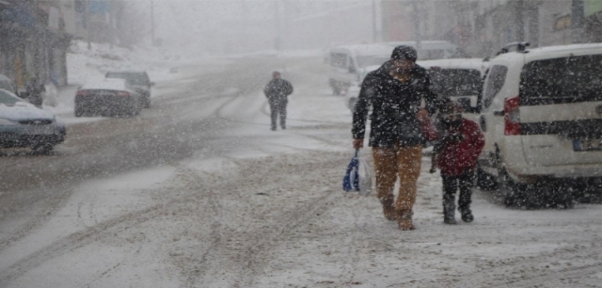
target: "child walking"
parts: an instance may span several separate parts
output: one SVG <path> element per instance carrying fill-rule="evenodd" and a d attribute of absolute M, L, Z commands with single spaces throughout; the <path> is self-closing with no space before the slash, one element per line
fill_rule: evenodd
<path fill-rule="evenodd" d="M 482 150 L 485 143 L 483 135 L 478 125 L 473 121 L 463 118 L 461 113 L 462 111 L 461 107 L 451 101 L 442 106 L 440 118 L 441 133 L 438 142 L 434 145 L 432 162 L 441 170 L 441 174 L 443 185 L 443 203 L 444 223 L 449 224 L 457 224 L 455 217 L 455 210 L 456 206 L 455 197 L 456 191 L 459 190 L 458 209 L 461 214 L 461 219 L 465 222 L 472 222 L 474 217 L 470 208 L 473 183 L 478 157 Z M 430 172 L 433 173 L 436 171 L 434 166 Z"/>

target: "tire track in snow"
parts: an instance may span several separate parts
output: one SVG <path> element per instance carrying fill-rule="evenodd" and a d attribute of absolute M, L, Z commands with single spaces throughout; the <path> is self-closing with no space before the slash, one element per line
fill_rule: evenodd
<path fill-rule="evenodd" d="M 256 277 L 263 274 L 266 266 L 274 256 L 273 252 L 280 242 L 288 240 L 296 229 L 304 225 L 334 205 L 334 200 L 340 196 L 339 191 L 334 189 L 312 198 L 303 204 L 288 210 L 283 209 L 259 211 L 257 216 L 250 219 L 236 206 L 243 222 L 233 221 L 228 222 L 234 227 L 227 227 L 218 223 L 231 213 L 228 208 L 220 205 L 220 201 L 230 201 L 227 197 L 233 197 L 240 200 L 240 192 L 233 188 L 243 186 L 249 181 L 248 177 L 261 175 L 249 173 L 239 178 L 214 185 L 207 184 L 205 188 L 208 192 L 208 203 L 214 202 L 202 214 L 203 219 L 210 219 L 215 223 L 210 226 L 212 230 L 207 238 L 210 243 L 203 247 L 197 256 L 187 256 L 197 263 L 189 263 L 188 268 L 184 266 L 185 287 L 203 287 L 219 285 L 225 285 L 233 287 L 248 287 L 253 285 Z M 179 170 L 187 175 L 187 185 L 194 190 L 204 185 L 198 171 L 185 167 Z M 279 214 L 272 217 L 274 221 L 254 228 L 253 225 L 245 225 L 247 220 L 255 221 L 273 212 Z M 253 191 L 267 191 L 272 184 L 271 181 L 264 186 L 254 187 Z M 253 160 L 255 164 L 264 163 L 260 160 Z M 245 163 L 237 164 L 247 170 Z M 311 164 L 303 164 L 303 168 Z M 220 274 L 216 280 L 216 273 Z"/>
<path fill-rule="evenodd" d="M 29 232 L 41 226 L 53 217 L 60 209 L 64 207 L 74 191 L 73 189 L 63 189 L 59 188 L 46 193 L 51 197 L 51 199 L 44 208 L 24 224 L 16 231 L 11 234 L 11 236 L 0 241 L 0 253 L 11 244 L 20 240 L 29 235 Z"/>

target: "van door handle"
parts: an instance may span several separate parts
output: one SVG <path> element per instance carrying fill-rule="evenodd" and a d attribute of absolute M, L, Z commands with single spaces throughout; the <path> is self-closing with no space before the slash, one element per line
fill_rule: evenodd
<path fill-rule="evenodd" d="M 504 116 L 505 114 L 504 110 L 499 110 L 501 111 L 493 111 L 493 115 L 496 116 Z"/>

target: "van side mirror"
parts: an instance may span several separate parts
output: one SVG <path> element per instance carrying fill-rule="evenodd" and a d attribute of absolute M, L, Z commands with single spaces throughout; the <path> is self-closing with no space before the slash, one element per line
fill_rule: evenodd
<path fill-rule="evenodd" d="M 465 113 L 474 113 L 474 109 L 475 110 L 471 105 L 470 100 L 471 99 L 467 97 L 463 97 L 457 99 L 458 104 L 460 105 Z"/>
<path fill-rule="evenodd" d="M 351 73 L 355 73 L 358 71 L 354 68 L 356 67 L 350 66 L 348 70 L 350 74 Z"/>

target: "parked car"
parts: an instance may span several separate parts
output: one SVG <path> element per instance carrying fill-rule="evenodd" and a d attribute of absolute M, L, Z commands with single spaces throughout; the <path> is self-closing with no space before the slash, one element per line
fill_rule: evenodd
<path fill-rule="evenodd" d="M 347 89 L 361 81 L 361 75 L 365 73 L 366 67 L 383 64 L 390 59 L 393 48 L 379 44 L 366 44 L 362 45 L 352 45 L 335 47 L 330 49 L 329 56 L 330 67 L 329 84 L 333 90 L 333 94 L 340 95 L 345 94 Z"/>
<path fill-rule="evenodd" d="M 482 93 L 480 124 L 486 138 L 486 144 L 479 160 L 479 174 L 493 177 L 508 192 L 504 195 L 506 205 L 523 205 L 535 207 L 552 203 L 570 206 L 575 195 L 571 192 L 595 188 L 599 194 L 602 182 L 602 44 L 581 44 L 529 49 L 524 45 L 518 51 L 503 53 L 491 60 Z M 567 186 L 576 186 L 581 188 L 571 189 Z"/>
<path fill-rule="evenodd" d="M 52 113 L 41 109 L 23 100 L 10 91 L 4 89 L 0 89 L 0 148 L 18 148 L 29 147 L 38 152 L 46 153 L 52 150 L 54 146 L 64 141 L 66 136 L 66 129 L 64 124 L 59 121 Z"/>
<path fill-rule="evenodd" d="M 123 79 L 127 81 L 129 86 L 135 90 L 142 95 L 144 108 L 150 108 L 151 104 L 151 87 L 155 84 L 150 81 L 148 74 L 144 71 L 111 71 L 106 73 L 106 79 L 112 79 L 114 78 L 119 79 Z M 175 72 L 171 69 L 170 72 L 177 73 L 177 66 Z"/>
<path fill-rule="evenodd" d="M 123 79 L 105 79 L 98 81 L 89 83 L 79 88 L 75 98 L 75 107 L 74 112 L 76 117 L 80 117 L 86 115 L 91 115 L 114 116 L 120 115 L 135 116 L 141 111 L 144 99 L 141 94 L 129 86 L 127 81 Z"/>

